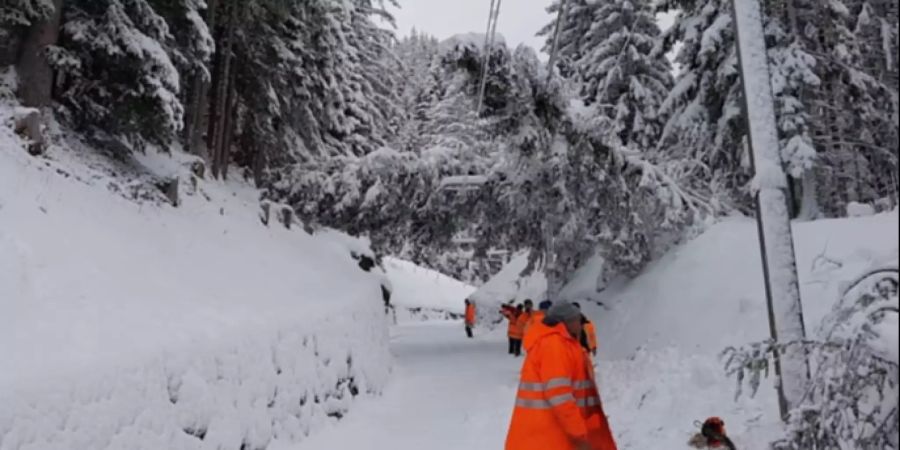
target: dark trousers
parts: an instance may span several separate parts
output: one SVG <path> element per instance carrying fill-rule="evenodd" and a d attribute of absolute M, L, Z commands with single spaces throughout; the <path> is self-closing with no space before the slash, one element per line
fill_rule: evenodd
<path fill-rule="evenodd" d="M 473 334 L 471 326 L 467 325 L 465 327 L 467 337 L 469 338 L 473 338 Z"/>
<path fill-rule="evenodd" d="M 509 337 L 509 342 L 508 353 L 515 356 L 521 356 L 521 351 L 522 341 L 523 340 Z"/>

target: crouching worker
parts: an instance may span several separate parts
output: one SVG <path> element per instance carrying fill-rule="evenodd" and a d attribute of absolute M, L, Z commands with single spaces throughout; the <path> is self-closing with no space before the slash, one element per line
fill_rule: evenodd
<path fill-rule="evenodd" d="M 568 302 L 560 302 L 550 308 L 542 322 L 533 325 L 526 336 L 524 343 L 527 354 L 521 372 L 521 378 L 505 446 L 505 450 L 616 450 L 616 446 L 602 407 L 589 357 L 578 341 L 582 328 L 581 312 Z"/>
<path fill-rule="evenodd" d="M 716 417 L 711 417 L 702 423 L 700 432 L 694 435 L 688 443 L 692 447 L 699 449 L 709 449 L 736 450 L 734 444 L 728 437 L 725 431 L 723 419 Z"/>

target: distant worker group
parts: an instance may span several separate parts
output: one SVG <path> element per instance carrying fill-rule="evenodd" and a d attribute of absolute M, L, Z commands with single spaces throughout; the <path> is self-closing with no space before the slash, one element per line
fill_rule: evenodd
<path fill-rule="evenodd" d="M 521 371 L 515 404 L 505 446 L 505 450 L 618 450 L 601 403 L 591 356 L 598 352 L 595 325 L 585 317 L 577 303 L 542 301 L 534 312 L 532 300 L 526 300 L 520 305 L 506 304 L 501 309 L 501 313 L 507 321 L 508 353 L 519 357 L 524 349 L 526 355 Z M 466 334 L 471 338 L 476 316 L 475 304 L 467 299 L 465 314 Z"/>

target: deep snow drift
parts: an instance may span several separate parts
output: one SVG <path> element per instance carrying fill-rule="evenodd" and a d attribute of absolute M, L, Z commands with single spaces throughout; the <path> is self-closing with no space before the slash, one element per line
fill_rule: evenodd
<path fill-rule="evenodd" d="M 275 225 L 261 226 L 256 191 L 238 182 L 221 183 L 200 181 L 196 188 L 182 181 L 182 207 L 127 201 L 121 194 L 137 187 L 81 164 L 72 155 L 77 149 L 51 149 L 51 157 L 65 159 L 65 163 L 29 157 L 0 116 L 0 222 L 0 450 L 264 448 L 272 441 L 299 441 L 316 428 L 345 414 L 356 394 L 379 393 L 389 374 L 387 328 L 378 275 L 363 272 L 351 257 L 345 242 Z M 152 172 L 185 170 L 177 159 L 151 154 L 138 158 Z"/>
<path fill-rule="evenodd" d="M 631 355 L 637 348 L 658 349 L 674 346 L 687 353 L 714 353 L 729 345 L 738 345 L 767 338 L 768 330 L 763 279 L 755 221 L 744 218 L 731 218 L 717 224 L 695 239 L 669 252 L 633 280 L 612 285 L 596 298 L 604 302 L 608 309 L 596 309 L 601 341 L 610 343 L 602 349 L 607 358 L 622 358 Z M 793 223 L 800 286 L 808 335 L 816 332 L 822 319 L 836 303 L 842 286 L 873 266 L 896 260 L 898 253 L 898 213 L 894 212 L 869 217 Z"/>

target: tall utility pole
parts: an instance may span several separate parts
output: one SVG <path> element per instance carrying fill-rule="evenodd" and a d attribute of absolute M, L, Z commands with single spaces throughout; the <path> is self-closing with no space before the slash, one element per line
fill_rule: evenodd
<path fill-rule="evenodd" d="M 744 112 L 746 118 L 754 175 L 753 186 L 756 192 L 757 222 L 765 281 L 770 331 L 772 339 L 777 343 L 801 342 L 805 337 L 805 331 L 787 198 L 787 180 L 782 167 L 773 96 L 771 87 L 759 0 L 733 0 L 733 13 L 737 37 L 736 41 L 743 90 Z M 809 374 L 807 355 L 798 344 L 775 356 L 775 367 L 779 405 L 782 418 L 786 419 L 789 411 L 798 405 L 802 399 Z"/>

